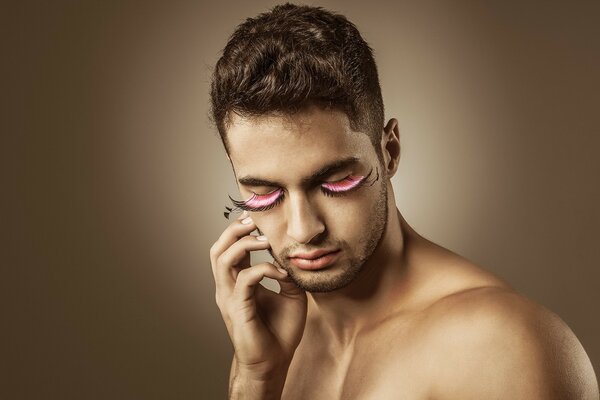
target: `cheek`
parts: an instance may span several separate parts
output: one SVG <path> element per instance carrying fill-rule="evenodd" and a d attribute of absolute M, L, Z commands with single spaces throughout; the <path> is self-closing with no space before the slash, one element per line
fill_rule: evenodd
<path fill-rule="evenodd" d="M 363 219 L 368 219 L 369 213 L 375 200 L 372 188 L 361 188 L 358 192 L 351 193 L 347 196 L 335 197 L 332 198 L 328 197 L 322 199 L 322 207 L 328 220 L 335 224 L 349 224 L 360 223 Z"/>
<path fill-rule="evenodd" d="M 364 188 L 346 197 L 327 197 L 320 195 L 315 204 L 328 232 L 329 236 L 333 238 L 345 240 L 349 242 L 360 239 L 364 231 L 368 230 L 371 221 L 373 208 L 376 201 L 376 188 Z M 285 218 L 278 208 L 266 213 L 251 213 L 251 216 L 256 224 L 260 233 L 268 238 L 273 250 L 278 252 L 290 244 L 286 241 L 287 235 Z"/>
<path fill-rule="evenodd" d="M 280 238 L 284 237 L 284 231 L 282 231 L 283 227 L 274 216 L 259 215 L 259 213 L 254 213 L 254 215 L 250 214 L 257 227 L 259 234 L 267 237 L 271 246 L 276 249 L 279 248 L 280 242 L 279 244 Z"/>
<path fill-rule="evenodd" d="M 361 233 L 367 228 L 370 222 L 370 215 L 372 207 L 371 199 L 368 195 L 355 193 L 352 198 L 330 198 L 324 199 L 323 209 L 324 211 L 323 216 L 328 232 L 332 237 L 352 242 L 353 238 L 357 238 L 361 237 Z"/>
<path fill-rule="evenodd" d="M 328 228 L 331 235 L 339 239 L 342 239 L 348 242 L 352 242 L 356 239 L 361 237 L 361 233 L 365 230 L 369 223 L 369 221 L 364 212 L 364 208 L 355 209 L 349 210 L 350 212 L 341 217 L 337 217 L 331 220 Z"/>

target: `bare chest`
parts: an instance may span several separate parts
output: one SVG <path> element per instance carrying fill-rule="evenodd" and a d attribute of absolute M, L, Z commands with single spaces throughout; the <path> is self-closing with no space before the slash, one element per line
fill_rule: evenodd
<path fill-rule="evenodd" d="M 431 375 L 427 367 L 432 361 L 424 344 L 417 338 L 402 335 L 403 340 L 391 332 L 379 332 L 378 336 L 367 337 L 359 340 L 347 351 L 337 351 L 322 341 L 304 341 L 297 350 L 288 373 L 282 399 L 287 400 L 316 399 L 328 399 L 360 400 L 375 399 L 382 400 L 393 399 L 398 400 L 403 399 L 420 400 L 429 398 Z"/>

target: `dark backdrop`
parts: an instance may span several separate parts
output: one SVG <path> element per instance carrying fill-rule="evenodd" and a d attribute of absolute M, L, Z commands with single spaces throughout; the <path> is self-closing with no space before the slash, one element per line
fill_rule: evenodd
<path fill-rule="evenodd" d="M 16 2 L 2 5 L 3 77 L 2 156 L 2 236 L 0 397 L 12 399 L 217 399 L 225 396 L 231 346 L 216 306 L 207 250 L 227 224 L 221 215 L 228 196 L 236 190 L 223 150 L 207 120 L 209 73 L 234 26 L 275 4 L 269 1 L 197 2 L 153 2 L 115 1 Z M 597 315 L 600 260 L 598 158 L 600 139 L 600 5 L 597 1 L 561 2 L 509 1 L 483 2 L 457 1 L 327 1 L 318 4 L 342 12 L 355 22 L 374 50 L 379 65 L 387 118 L 397 117 L 401 126 L 402 160 L 394 184 L 400 210 L 419 233 L 473 260 L 513 284 L 516 289 L 560 315 L 579 337 L 598 371 L 600 366 L 600 322 Z"/>

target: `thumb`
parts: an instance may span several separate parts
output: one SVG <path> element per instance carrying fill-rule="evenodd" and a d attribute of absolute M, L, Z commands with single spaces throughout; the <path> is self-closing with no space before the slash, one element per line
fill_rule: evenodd
<path fill-rule="evenodd" d="M 285 278 L 277 280 L 280 286 L 280 294 L 282 294 L 291 297 L 306 297 L 306 292 L 302 289 L 297 286 L 291 279 L 288 274 Z"/>
<path fill-rule="evenodd" d="M 287 274 L 283 279 L 277 279 L 280 286 L 280 294 L 292 297 L 306 297 L 306 292 L 302 289 L 297 286 L 290 277 L 288 271 L 284 268 L 282 266 L 277 260 L 273 258 L 273 264 L 278 270 Z"/>

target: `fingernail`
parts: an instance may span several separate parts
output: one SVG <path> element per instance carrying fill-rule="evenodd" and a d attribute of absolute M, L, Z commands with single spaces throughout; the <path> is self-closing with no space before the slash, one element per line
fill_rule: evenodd
<path fill-rule="evenodd" d="M 244 219 L 240 222 L 243 224 L 247 225 L 251 223 L 252 223 L 252 221 L 251 217 L 248 217 Z"/>
<path fill-rule="evenodd" d="M 285 275 L 289 274 L 287 272 L 287 271 L 279 267 L 276 267 L 278 271 Z"/>
<path fill-rule="evenodd" d="M 248 211 L 244 210 L 242 214 L 237 218 L 240 219 L 240 220 L 245 218 L 248 217 Z"/>
<path fill-rule="evenodd" d="M 266 241 L 269 239 L 266 236 L 262 235 L 258 236 L 256 236 L 256 239 L 260 241 Z"/>

